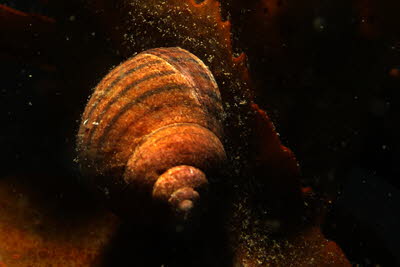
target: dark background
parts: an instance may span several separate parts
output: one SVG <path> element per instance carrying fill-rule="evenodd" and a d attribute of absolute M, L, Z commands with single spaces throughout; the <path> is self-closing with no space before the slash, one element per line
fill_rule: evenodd
<path fill-rule="evenodd" d="M 400 155 L 397 94 L 400 89 L 400 77 L 389 74 L 400 67 L 400 22 L 382 23 L 381 37 L 370 39 L 356 34 L 360 20 L 343 1 L 320 1 L 320 5 L 302 17 L 300 10 L 295 18 L 289 14 L 283 17 L 280 26 L 280 33 L 286 40 L 283 51 L 275 54 L 273 44 L 266 43 L 260 46 L 258 40 L 245 31 L 248 23 L 247 16 L 254 11 L 250 7 L 239 12 L 229 11 L 234 2 L 222 1 L 225 15 L 232 18 L 234 45 L 239 52 L 243 50 L 248 54 L 251 73 L 257 88 L 256 102 L 269 112 L 281 136 L 283 142 L 295 152 L 302 168 L 304 185 L 311 185 L 321 195 L 334 201 L 328 207 L 328 213 L 324 225 L 325 235 L 338 243 L 352 262 L 368 266 L 375 264 L 386 266 L 400 265 L 398 240 L 400 239 L 399 219 L 400 199 Z M 9 55 L 7 51 L 0 51 L 1 92 L 0 111 L 2 130 L 0 137 L 2 176 L 12 175 L 18 172 L 60 172 L 67 176 L 79 177 L 74 160 L 74 136 L 77 130 L 79 118 L 90 90 L 99 80 L 96 76 L 103 71 L 93 67 L 93 71 L 84 70 L 67 77 L 55 62 L 61 61 L 48 56 L 49 65 L 37 64 L 16 53 Z M 79 17 L 79 13 L 67 13 L 77 6 L 68 6 L 61 14 L 49 9 L 45 2 L 25 1 L 0 1 L 1 3 L 26 12 L 40 13 L 52 17 L 69 17 L 63 23 L 69 31 L 63 32 L 65 43 L 56 44 L 60 58 L 65 58 L 66 69 L 73 69 L 81 63 L 83 51 L 87 51 L 87 58 L 98 54 L 111 65 L 119 63 L 119 57 L 107 50 L 107 46 L 91 49 L 86 48 L 100 38 L 90 31 L 74 33 L 73 16 Z M 79 80 L 83 74 L 91 75 L 84 85 L 88 88 L 86 92 L 74 92 L 74 81 Z M 389 2 L 385 7 L 389 17 L 398 6 Z M 379 16 L 367 18 L 373 23 L 386 20 L 382 11 Z M 88 24 L 85 29 L 92 27 L 95 34 L 96 25 Z M 70 51 L 81 51 L 79 56 Z M 278 57 L 279 53 L 285 55 L 284 59 Z"/>

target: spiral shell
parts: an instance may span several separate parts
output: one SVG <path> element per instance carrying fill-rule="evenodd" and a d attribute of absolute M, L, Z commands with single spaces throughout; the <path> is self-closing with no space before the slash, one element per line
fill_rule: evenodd
<path fill-rule="evenodd" d="M 222 166 L 226 159 L 224 148 L 221 142 L 223 131 L 221 122 L 223 113 L 221 98 L 217 85 L 212 74 L 200 59 L 182 48 L 157 48 L 142 52 L 123 63 L 114 69 L 99 83 L 89 101 L 83 114 L 77 140 L 77 148 L 82 168 L 89 177 L 101 177 L 111 186 L 128 187 L 129 194 L 133 196 L 142 196 L 141 201 L 159 201 L 167 204 L 177 213 L 187 216 L 199 199 L 198 189 L 205 187 L 208 182 L 204 173 L 213 172 Z M 95 178 L 92 182 L 96 185 L 102 178 Z"/>

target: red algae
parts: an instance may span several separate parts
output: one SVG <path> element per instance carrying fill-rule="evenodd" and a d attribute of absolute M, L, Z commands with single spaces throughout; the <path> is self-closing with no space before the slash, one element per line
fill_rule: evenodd
<path fill-rule="evenodd" d="M 253 267 L 254 266 L 327 266 L 352 266 L 344 256 L 340 248 L 333 242 L 326 240 L 323 236 L 318 227 L 310 227 L 292 237 L 284 239 L 270 239 L 267 235 L 249 236 L 243 235 L 243 240 L 242 248 L 238 249 L 236 256 L 236 261 L 239 266 Z M 262 241 L 263 245 L 261 245 L 256 241 Z"/>
<path fill-rule="evenodd" d="M 240 188 L 239 198 L 234 201 L 233 218 L 229 225 L 236 263 L 243 266 L 277 265 L 282 266 L 301 266 L 307 264 L 323 266 L 351 266 L 335 243 L 326 240 L 312 217 L 305 225 L 300 222 L 302 216 L 305 212 L 303 194 L 299 180 L 300 174 L 298 164 L 293 152 L 282 144 L 274 126 L 267 114 L 254 103 L 253 95 L 257 88 L 252 86 L 245 53 L 236 56 L 233 51 L 231 37 L 231 22 L 222 20 L 219 1 L 207 0 L 198 4 L 194 1 L 171 0 L 167 1 L 146 0 L 134 1 L 118 1 L 118 9 L 111 1 L 96 0 L 90 2 L 92 19 L 102 25 L 102 32 L 110 41 L 115 52 L 127 58 L 146 49 L 158 47 L 178 46 L 188 50 L 200 58 L 211 70 L 219 85 L 227 117 L 225 121 L 227 150 L 239 178 L 237 184 Z M 90 265 L 98 261 L 101 249 L 109 242 L 118 220 L 106 212 L 100 213 L 76 229 L 39 233 L 32 224 L 27 224 L 25 218 L 14 218 L 10 211 L 17 202 L 9 192 L 12 182 L 8 178 L 4 183 L 4 192 L 0 199 L 6 200 L 2 211 L 7 219 L 0 230 L 11 233 L 6 237 L 0 250 L 5 264 L 14 264 L 16 260 L 22 262 L 20 266 L 26 264 L 64 266 L 73 262 L 77 265 Z M 272 33 L 267 41 L 277 45 L 283 40 L 279 30 L 280 16 L 286 12 L 284 8 L 272 1 L 261 1 L 256 3 L 257 13 L 254 19 L 261 20 L 267 10 L 269 16 L 263 34 Z M 258 195 L 250 190 L 245 190 L 247 170 L 255 178 L 257 186 L 263 189 L 269 188 Z M 32 17 L 2 8 L 8 17 Z M 273 209 L 274 217 L 264 216 L 263 210 Z M 21 213 L 32 208 L 27 203 L 22 202 Z M 99 236 L 92 238 L 88 235 L 89 229 L 98 232 Z M 251 205 L 258 201 L 260 197 L 261 210 Z M 274 207 L 267 206 L 270 201 L 279 203 Z M 279 66 L 286 68 L 284 59 Z M 282 47 L 276 46 L 283 56 Z M 255 35 L 256 29 L 247 33 Z M 50 219 L 49 228 L 54 228 Z M 67 236 L 74 233 L 72 240 Z M 264 42 L 254 47 L 264 46 Z M 16 33 L 22 29 L 15 29 Z"/>
<path fill-rule="evenodd" d="M 0 249 L 1 261 L 4 266 L 70 266 L 97 266 L 101 261 L 105 249 L 119 225 L 118 219 L 107 211 L 100 209 L 94 212 L 88 212 L 90 216 L 82 216 L 73 221 L 58 218 L 57 203 L 52 207 L 48 205 L 47 200 L 48 196 L 26 183 L 27 179 L 37 179 L 34 175 L 22 175 L 18 176 L 5 177 L 0 180 Z"/>
<path fill-rule="evenodd" d="M 32 62 L 42 64 L 46 64 L 44 59 L 54 55 L 55 46 L 59 43 L 56 41 L 57 31 L 57 25 L 54 19 L 44 16 L 26 13 L 13 9 L 3 5 L 0 5 L 0 33 L 7 38 L 1 39 L 0 46 L 0 58 L 7 60 L 22 60 L 25 62 Z"/>

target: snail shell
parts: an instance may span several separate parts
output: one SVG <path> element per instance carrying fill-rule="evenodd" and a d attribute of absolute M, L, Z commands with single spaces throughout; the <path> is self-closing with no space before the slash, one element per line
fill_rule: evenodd
<path fill-rule="evenodd" d="M 157 48 L 142 52 L 126 61 L 111 71 L 97 86 L 84 111 L 77 139 L 77 149 L 82 168 L 90 177 L 102 177 L 111 188 L 116 185 L 127 188 L 131 196 L 141 196 L 140 201 L 157 201 L 168 204 L 176 213 L 186 218 L 200 198 L 199 190 L 207 186 L 206 173 L 213 172 L 222 166 L 226 159 L 224 148 L 221 142 L 222 136 L 222 122 L 223 109 L 219 90 L 212 74 L 201 60 L 186 50 L 179 48 Z M 93 184 L 100 183 L 101 178 L 94 178 Z"/>

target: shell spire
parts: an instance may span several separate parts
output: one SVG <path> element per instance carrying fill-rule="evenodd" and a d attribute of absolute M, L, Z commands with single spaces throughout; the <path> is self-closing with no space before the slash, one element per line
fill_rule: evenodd
<path fill-rule="evenodd" d="M 98 188 L 100 181 L 105 181 L 102 186 L 109 188 L 121 187 L 111 194 L 118 195 L 120 191 L 128 195 L 127 199 L 137 202 L 138 206 L 156 203 L 169 206 L 175 215 L 187 219 L 200 201 L 200 197 L 207 187 L 208 181 L 206 177 L 217 173 L 226 159 L 225 151 L 221 142 L 223 134 L 222 127 L 223 109 L 219 90 L 212 74 L 200 59 L 182 48 L 158 48 L 145 51 L 124 62 L 113 70 L 99 83 L 86 107 L 78 135 L 78 150 L 83 169 L 93 178 L 93 182 Z"/>

